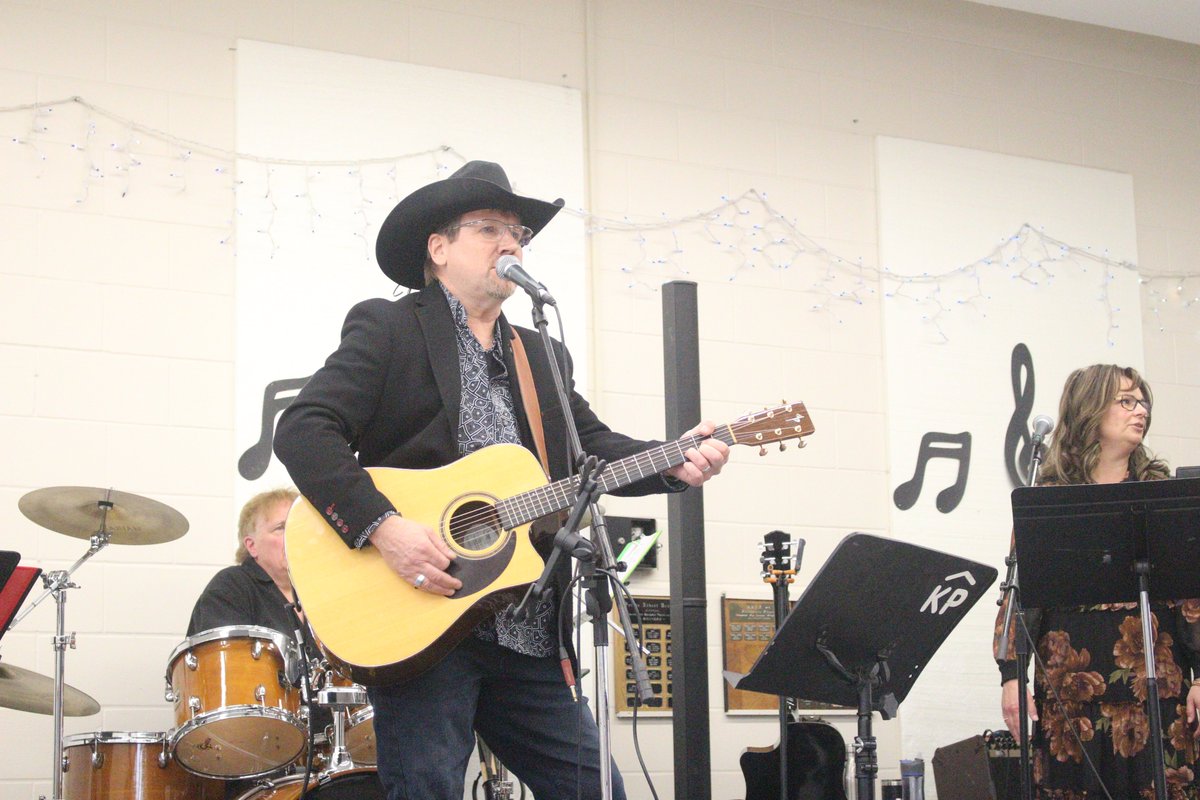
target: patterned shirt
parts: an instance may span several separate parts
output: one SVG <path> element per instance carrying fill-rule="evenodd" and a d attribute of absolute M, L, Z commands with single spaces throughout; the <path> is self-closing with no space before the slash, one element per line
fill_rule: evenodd
<path fill-rule="evenodd" d="M 459 453 L 465 455 L 490 445 L 502 443 L 521 443 L 516 421 L 508 371 L 505 363 L 499 321 L 495 326 L 492 345 L 486 352 L 469 328 L 466 310 L 461 302 L 442 285 L 455 323 L 461 390 L 458 442 Z M 552 591 L 536 607 L 526 622 L 515 622 L 505 610 L 479 624 L 474 632 L 478 638 L 494 642 L 521 654 L 538 657 L 552 656 L 557 653 L 556 618 L 556 598 Z"/>

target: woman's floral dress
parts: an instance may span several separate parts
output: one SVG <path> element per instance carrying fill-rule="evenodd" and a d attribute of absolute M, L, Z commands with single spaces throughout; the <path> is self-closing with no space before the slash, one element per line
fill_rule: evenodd
<path fill-rule="evenodd" d="M 1083 754 L 1089 756 L 1112 798 L 1153 798 L 1153 758 L 1149 743 L 1149 718 L 1144 707 L 1148 689 L 1140 615 L 1135 603 L 1073 608 L 1055 608 L 1026 612 L 1027 621 L 1035 637 L 1041 664 L 1036 668 L 1034 692 L 1038 716 L 1032 741 L 1034 774 L 1038 797 L 1059 800 L 1089 800 L 1106 796 Z M 1187 728 L 1185 703 L 1193 669 L 1200 669 L 1200 599 L 1152 605 L 1152 619 L 1159 702 L 1162 720 L 1168 798 L 1197 798 L 1196 770 L 1197 744 Z"/>

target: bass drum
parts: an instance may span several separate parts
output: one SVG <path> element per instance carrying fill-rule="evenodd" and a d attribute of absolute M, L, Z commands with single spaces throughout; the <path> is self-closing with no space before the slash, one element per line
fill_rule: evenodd
<path fill-rule="evenodd" d="M 314 776 L 310 779 L 308 797 L 318 800 L 385 800 L 385 794 L 375 768 L 356 768 Z M 264 783 L 239 796 L 236 800 L 298 800 L 303 792 L 303 773 Z"/>

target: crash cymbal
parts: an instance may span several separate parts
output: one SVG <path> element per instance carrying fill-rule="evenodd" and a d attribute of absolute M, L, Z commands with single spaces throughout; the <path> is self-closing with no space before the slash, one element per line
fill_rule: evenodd
<path fill-rule="evenodd" d="M 109 535 L 109 543 L 138 545 L 163 543 L 183 536 L 190 526 L 186 518 L 176 510 L 158 501 L 132 494 L 101 488 L 65 486 L 35 490 L 21 497 L 18 503 L 20 511 L 33 522 L 45 528 L 77 538 L 88 539 L 103 528 Z"/>
<path fill-rule="evenodd" d="M 54 679 L 16 666 L 0 663 L 0 706 L 40 714 L 53 714 Z M 63 696 L 63 712 L 65 716 L 89 716 L 99 712 L 100 706 L 92 697 L 66 684 Z"/>

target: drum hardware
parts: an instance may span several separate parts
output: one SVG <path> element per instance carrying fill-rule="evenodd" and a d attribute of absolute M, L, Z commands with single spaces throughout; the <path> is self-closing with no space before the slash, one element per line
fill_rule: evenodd
<path fill-rule="evenodd" d="M 306 685 L 321 687 L 314 692 L 314 704 L 329 708 L 333 723 L 328 731 L 327 740 L 336 750 L 336 725 L 340 722 L 343 727 L 342 741 L 352 763 L 357 766 L 374 766 L 377 762 L 377 749 L 373 725 L 374 711 L 365 687 L 355 683 L 334 668 L 325 659 L 314 659 L 306 676 Z"/>
<path fill-rule="evenodd" d="M 62 800 L 63 775 L 67 767 L 63 735 L 65 680 L 65 650 L 76 646 L 75 633 L 65 634 L 65 607 L 67 590 L 80 587 L 70 579 L 81 566 L 109 544 L 155 544 L 179 538 L 188 531 L 188 522 L 180 513 L 158 501 L 109 489 L 67 486 L 39 489 L 22 496 L 17 503 L 22 514 L 39 526 L 76 538 L 88 539 L 88 551 L 68 569 L 47 572 L 42 575 L 45 591 L 9 626 L 13 628 L 47 598 L 53 596 L 56 606 L 56 626 L 52 644 L 55 654 L 55 671 L 52 709 L 55 761 L 52 767 L 52 800 Z"/>
<path fill-rule="evenodd" d="M 357 685 L 337 685 L 335 673 L 328 671 L 323 674 L 324 686 L 316 692 L 316 703 L 329 709 L 332 717 L 332 722 L 329 727 L 330 747 L 326 772 L 338 772 L 355 768 L 355 760 L 352 756 L 347 736 L 348 731 L 347 722 L 352 710 L 369 705 L 369 700 L 365 688 Z"/>
<path fill-rule="evenodd" d="M 472 800 L 481 800 L 478 791 L 481 787 L 483 791 L 482 800 L 513 800 L 513 785 L 507 769 L 489 748 L 482 738 L 476 735 L 476 739 L 480 765 L 480 770 L 471 787 Z M 526 796 L 526 786 L 517 779 L 516 784 L 519 791 L 518 800 L 524 800 Z"/>

